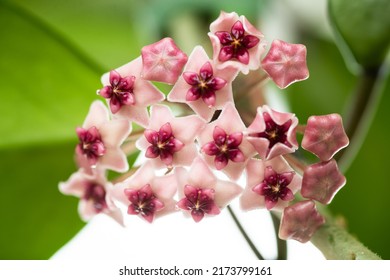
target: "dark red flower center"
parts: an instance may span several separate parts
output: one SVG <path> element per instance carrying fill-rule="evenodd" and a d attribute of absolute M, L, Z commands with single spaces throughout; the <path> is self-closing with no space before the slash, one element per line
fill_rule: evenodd
<path fill-rule="evenodd" d="M 263 112 L 263 116 L 266 128 L 263 132 L 255 133 L 250 133 L 249 136 L 254 137 L 258 137 L 265 138 L 269 140 L 269 151 L 276 143 L 281 143 L 289 147 L 292 147 L 291 143 L 288 141 L 287 137 L 287 133 L 290 128 L 292 121 L 291 119 L 285 122 L 284 124 L 280 125 L 274 122 L 274 121 L 271 117 L 267 112 Z"/>
<path fill-rule="evenodd" d="M 219 38 L 222 47 L 219 54 L 219 60 L 223 61 L 223 62 L 234 58 L 244 64 L 249 64 L 249 54 L 248 50 L 254 47 L 259 43 L 260 39 L 255 36 L 251 35 L 247 35 L 243 26 L 242 22 L 238 20 L 231 28 L 231 32 L 223 31 L 219 31 L 214 34 Z"/>
<path fill-rule="evenodd" d="M 216 205 L 214 201 L 214 189 L 203 188 L 195 187 L 188 185 L 186 185 L 184 191 L 185 197 L 178 202 L 177 206 L 184 210 L 190 211 L 193 218 L 196 222 L 200 221 L 204 216 L 205 214 L 216 215 L 220 213 L 219 209 Z"/>
<path fill-rule="evenodd" d="M 253 187 L 252 190 L 258 194 L 265 197 L 265 203 L 268 210 L 272 209 L 280 198 L 285 201 L 291 201 L 294 197 L 292 191 L 288 187 L 292 180 L 295 173 L 293 172 L 285 172 L 280 174 L 275 172 L 271 166 L 267 166 L 265 170 L 264 180 L 259 184 Z"/>
<path fill-rule="evenodd" d="M 214 141 L 212 141 L 204 145 L 203 145 L 202 149 L 207 155 L 212 156 L 216 156 L 214 161 L 215 165 L 218 170 L 223 169 L 227 165 L 229 160 L 236 162 L 243 162 L 245 159 L 244 155 L 239 148 L 243 138 L 243 133 L 239 132 L 233 133 L 229 135 L 220 127 L 216 126 L 213 132 L 213 137 Z"/>
<path fill-rule="evenodd" d="M 105 189 L 102 185 L 95 183 L 88 183 L 86 186 L 84 194 L 82 198 L 83 199 L 87 201 L 91 201 L 94 209 L 96 213 L 99 213 L 103 211 L 109 207 L 107 207 L 106 198 L 106 193 Z"/>
<path fill-rule="evenodd" d="M 122 77 L 119 73 L 114 70 L 110 72 L 110 76 L 109 79 L 111 84 L 106 86 L 97 92 L 106 99 L 110 99 L 110 106 L 111 112 L 115 114 L 124 105 L 134 105 L 135 103 L 134 89 L 135 77 L 131 76 Z"/>
<path fill-rule="evenodd" d="M 79 143 L 77 146 L 76 151 L 81 154 L 85 155 L 89 161 L 91 165 L 95 165 L 99 157 L 103 156 L 105 153 L 105 147 L 98 130 L 95 125 L 87 130 L 82 128 L 77 128 L 76 131 L 79 139 Z"/>
<path fill-rule="evenodd" d="M 133 215 L 139 215 L 143 218 L 149 222 L 153 221 L 155 214 L 155 212 L 159 211 L 164 207 L 164 203 L 159 200 L 153 192 L 150 185 L 148 184 L 138 190 L 134 189 L 125 189 L 125 194 L 131 203 L 128 207 L 128 214 Z"/>
<path fill-rule="evenodd" d="M 204 102 L 210 107 L 214 106 L 216 101 L 216 97 L 215 93 L 226 85 L 226 81 L 221 78 L 213 76 L 213 69 L 209 61 L 200 68 L 199 74 L 192 72 L 184 72 L 183 77 L 185 80 L 191 87 L 188 91 L 186 97 L 186 101 L 193 101 L 197 100 L 201 97 Z"/>
<path fill-rule="evenodd" d="M 168 166 L 172 164 L 174 154 L 183 148 L 184 144 L 173 135 L 172 128 L 169 122 L 162 126 L 158 132 L 147 128 L 144 132 L 144 136 L 151 145 L 147 149 L 145 156 L 149 158 L 154 158 L 159 157 Z"/>

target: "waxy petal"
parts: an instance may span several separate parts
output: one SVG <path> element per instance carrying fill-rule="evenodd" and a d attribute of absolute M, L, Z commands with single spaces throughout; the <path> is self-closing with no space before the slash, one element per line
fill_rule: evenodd
<path fill-rule="evenodd" d="M 155 43 L 144 47 L 141 49 L 143 65 L 142 76 L 144 79 L 166 83 L 171 84 L 175 83 L 182 70 L 184 66 L 187 61 L 187 55 L 182 51 L 178 48 L 173 39 L 169 38 L 165 38 Z"/>
<path fill-rule="evenodd" d="M 309 117 L 305 130 L 303 139 L 301 144 L 304 149 L 311 152 L 317 156 L 323 161 L 327 161 L 331 159 L 338 151 L 347 146 L 348 146 L 349 142 L 348 136 L 346 134 L 343 125 L 341 116 L 338 114 L 328 114 L 330 115 L 314 116 Z"/>
<path fill-rule="evenodd" d="M 322 162 L 310 165 L 305 170 L 303 176 L 302 184 L 302 188 L 301 192 L 303 197 L 313 199 L 318 201 L 324 204 L 330 204 L 332 200 L 336 194 L 346 183 L 346 179 L 344 175 L 339 171 L 336 161 L 333 159 L 327 162 Z"/>
<path fill-rule="evenodd" d="M 285 208 L 282 215 L 281 222 L 279 230 L 279 238 L 286 240 L 289 239 L 293 239 L 298 241 L 304 243 L 308 242 L 317 230 L 319 228 L 325 223 L 325 219 L 320 215 L 316 208 L 315 204 L 311 199 L 306 201 L 302 201 L 290 206 Z"/>
<path fill-rule="evenodd" d="M 262 61 L 262 66 L 264 70 L 271 78 L 279 88 L 286 88 L 291 84 L 295 82 L 304 80 L 309 77 L 309 72 L 306 63 L 306 46 L 299 44 L 290 44 L 286 42 L 279 40 L 274 40 L 269 51 Z"/>

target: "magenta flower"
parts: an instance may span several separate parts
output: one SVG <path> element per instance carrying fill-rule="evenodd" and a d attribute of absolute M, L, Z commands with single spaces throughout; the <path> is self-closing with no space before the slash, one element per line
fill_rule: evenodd
<path fill-rule="evenodd" d="M 300 189 L 302 180 L 300 175 L 295 173 L 294 171 L 282 157 L 278 156 L 266 161 L 255 159 L 250 159 L 246 168 L 246 187 L 240 198 L 240 205 L 243 210 L 250 210 L 260 208 L 266 208 L 269 210 L 280 210 L 288 206 L 289 202 L 294 199 L 294 194 Z"/>
<path fill-rule="evenodd" d="M 141 78 L 142 64 L 142 60 L 140 56 L 138 58 L 118 68 L 114 71 L 107 73 L 102 76 L 102 82 L 104 86 L 98 93 L 109 100 L 110 108 L 115 117 L 120 118 L 124 118 L 135 122 L 145 128 L 149 122 L 149 116 L 147 111 L 147 107 L 163 100 L 165 96 L 151 83 Z"/>
<path fill-rule="evenodd" d="M 293 239 L 298 241 L 302 243 L 308 242 L 320 226 L 321 227 L 325 222 L 325 219 L 320 215 L 316 208 L 315 203 L 311 200 L 307 200 L 296 203 L 284 209 L 279 230 L 279 238 L 286 240 L 289 239 Z"/>
<path fill-rule="evenodd" d="M 82 127 L 77 128 L 76 131 L 79 139 L 79 143 L 76 147 L 76 157 L 79 167 L 83 168 L 85 172 L 92 173 L 92 169 L 98 167 L 104 169 L 110 169 L 119 172 L 124 172 L 128 170 L 128 164 L 126 156 L 120 147 L 124 140 L 127 138 L 131 131 L 131 126 L 129 121 L 123 119 L 109 120 L 109 114 L 107 109 L 100 100 L 92 103 L 92 104 Z"/>
<path fill-rule="evenodd" d="M 299 147 L 296 138 L 296 127 L 298 124 L 298 120 L 293 113 L 283 113 L 273 110 L 266 105 L 262 107 L 259 107 L 255 118 L 247 130 L 247 139 L 253 146 L 259 154 L 262 159 L 270 159 L 276 156 L 294 152 Z"/>
<path fill-rule="evenodd" d="M 123 181 L 114 185 L 112 196 L 119 203 L 127 207 L 127 213 L 132 216 L 135 215 L 150 223 L 154 221 L 154 219 L 173 212 L 175 211 L 175 206 L 176 202 L 173 198 L 177 190 L 177 184 L 175 176 L 173 174 L 162 176 L 155 176 L 152 163 L 146 162 L 130 177 Z"/>
<path fill-rule="evenodd" d="M 80 198 L 78 209 L 80 217 L 86 222 L 96 215 L 100 213 L 108 215 L 119 223 L 123 225 L 123 218 L 121 212 L 114 204 L 109 193 L 112 187 L 111 183 L 107 182 L 103 172 L 99 171 L 94 173 L 92 176 L 85 173 L 81 170 L 71 175 L 67 182 L 61 182 L 59 185 L 59 189 L 63 194 L 70 195 Z"/>
<path fill-rule="evenodd" d="M 137 148 L 145 152 L 145 156 L 153 161 L 156 168 L 170 167 L 184 165 L 190 165 L 192 161 L 196 156 L 197 152 L 194 140 L 205 124 L 203 120 L 197 116 L 193 115 L 175 118 L 172 113 L 169 107 L 161 105 L 154 105 L 151 109 L 151 113 L 150 124 L 144 133 L 144 137 L 141 137 L 136 143 Z"/>
<path fill-rule="evenodd" d="M 147 80 L 157 81 L 170 84 L 174 84 L 181 73 L 184 66 L 187 61 L 187 55 L 178 48 L 173 39 L 169 38 L 165 38 L 150 45 L 149 44 L 141 49 L 143 66 L 141 77 Z"/>
<path fill-rule="evenodd" d="M 307 79 L 309 77 L 309 73 L 306 62 L 306 47 L 301 44 L 292 44 L 279 40 L 274 40 L 269 51 L 262 61 L 262 67 L 267 74 L 268 74 L 278 87 L 282 89 L 287 87 L 291 84 L 295 82 Z"/>
<path fill-rule="evenodd" d="M 307 124 L 301 144 L 304 149 L 314 154 L 319 157 L 323 161 L 327 161 L 331 159 L 338 151 L 345 147 L 349 145 L 349 140 L 344 130 L 341 116 L 337 114 L 328 114 L 330 115 L 316 116 L 311 116 L 308 120 Z"/>
<path fill-rule="evenodd" d="M 230 201 L 241 193 L 242 189 L 236 184 L 232 182 L 220 180 L 216 177 L 206 164 L 201 158 L 198 157 L 194 159 L 189 171 L 188 171 L 181 167 L 175 168 L 175 175 L 177 179 L 180 200 L 178 201 L 177 206 L 185 212 L 190 214 L 195 222 L 200 222 L 206 215 L 218 215 L 221 209 L 227 205 Z"/>
<path fill-rule="evenodd" d="M 322 162 L 311 165 L 306 168 L 303 175 L 302 188 L 301 193 L 303 197 L 313 199 L 318 201 L 324 204 L 329 204 L 338 191 L 345 185 L 346 179 L 343 175 L 339 170 L 336 161 L 333 159 L 327 162 Z"/>
<path fill-rule="evenodd" d="M 232 66 L 241 70 L 245 75 L 251 70 L 259 69 L 260 64 L 260 57 L 264 50 L 264 45 L 261 41 L 263 34 L 259 31 L 247 20 L 245 16 L 238 16 L 236 12 L 230 13 L 221 12 L 219 17 L 210 25 L 210 31 L 208 34 L 211 40 L 213 47 L 214 56 L 213 60 L 220 65 L 217 67 L 223 68 L 227 66 Z"/>
<path fill-rule="evenodd" d="M 238 72 L 237 70 L 231 67 L 227 67 L 223 71 L 216 69 L 213 63 L 209 59 L 205 51 L 201 46 L 196 46 L 189 57 L 189 58 L 182 75 L 178 80 L 167 97 L 168 101 L 175 102 L 186 103 L 201 117 L 206 120 L 209 121 L 217 109 L 222 109 L 227 102 L 233 102 L 232 83 Z"/>
<path fill-rule="evenodd" d="M 135 105 L 134 88 L 135 77 L 131 76 L 121 77 L 119 73 L 112 69 L 109 74 L 109 79 L 110 85 L 104 86 L 99 92 L 100 95 L 105 98 L 110 100 L 109 104 L 112 113 L 115 114 L 120 110 L 122 106 L 127 105 Z"/>
<path fill-rule="evenodd" d="M 202 151 L 205 155 L 206 162 L 212 167 L 222 171 L 231 179 L 236 180 L 240 177 L 245 167 L 247 161 L 255 152 L 251 145 L 243 136 L 243 132 L 246 128 L 239 115 L 233 103 L 228 102 L 222 111 L 218 119 L 206 125 L 205 129 L 199 134 L 199 141 L 202 147 Z"/>

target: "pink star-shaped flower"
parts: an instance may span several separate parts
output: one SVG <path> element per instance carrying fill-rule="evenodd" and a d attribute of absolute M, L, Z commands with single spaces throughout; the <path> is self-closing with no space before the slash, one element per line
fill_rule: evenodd
<path fill-rule="evenodd" d="M 201 117 L 207 121 L 211 119 L 215 111 L 222 108 L 227 102 L 233 102 L 232 83 L 238 72 L 235 68 L 229 67 L 222 70 L 216 69 L 214 64 L 209 59 L 205 51 L 201 46 L 196 46 L 190 56 L 183 72 L 167 97 L 168 101 L 175 102 L 186 103 Z"/>
<path fill-rule="evenodd" d="M 240 70 L 245 74 L 249 73 L 249 70 L 257 70 L 260 66 L 260 57 L 264 50 L 265 45 L 262 43 L 263 34 L 259 31 L 247 20 L 245 16 L 238 16 L 236 12 L 228 13 L 222 11 L 219 16 L 210 26 L 210 31 L 208 34 L 211 40 L 213 48 L 213 59 L 218 68 L 223 68 L 230 66 Z"/>
<path fill-rule="evenodd" d="M 112 201 L 110 193 L 113 185 L 106 180 L 103 172 L 100 170 L 92 175 L 87 174 L 80 170 L 71 175 L 67 182 L 61 182 L 59 185 L 59 189 L 63 194 L 70 195 L 80 198 L 78 209 L 80 217 L 85 221 L 89 221 L 91 218 L 100 213 L 106 214 L 115 220 L 120 224 L 123 225 L 123 218 L 120 211 Z"/>
<path fill-rule="evenodd" d="M 243 210 L 251 210 L 259 208 L 265 208 L 275 210 L 280 210 L 286 207 L 293 198 L 295 193 L 300 189 L 302 179 L 300 175 L 295 173 L 294 171 L 282 157 L 278 156 L 266 161 L 255 159 L 250 159 L 246 167 L 246 187 L 240 198 L 240 205 Z"/>
<path fill-rule="evenodd" d="M 307 79 L 309 76 L 309 72 L 306 63 L 306 47 L 301 44 L 292 44 L 279 40 L 274 40 L 269 51 L 262 61 L 262 67 L 267 74 L 268 74 L 278 87 L 282 89 L 287 87 L 291 84 L 295 82 Z"/>
<path fill-rule="evenodd" d="M 109 113 L 105 105 L 100 101 L 94 101 L 91 106 L 88 114 L 84 122 L 83 126 L 76 129 L 77 134 L 79 138 L 79 143 L 76 147 L 76 160 L 79 166 L 84 169 L 85 172 L 92 173 L 92 169 L 98 168 L 105 169 L 110 169 L 119 172 L 124 172 L 128 170 L 128 164 L 126 156 L 120 147 L 123 142 L 129 135 L 131 131 L 131 126 L 129 120 L 121 119 L 109 120 Z"/>
<path fill-rule="evenodd" d="M 156 168 L 170 167 L 184 165 L 190 165 L 197 153 L 197 151 L 194 140 L 205 124 L 204 120 L 194 115 L 175 118 L 172 113 L 169 107 L 162 105 L 155 105 L 151 107 L 151 116 L 149 126 L 145 129 L 144 136 L 139 139 L 136 143 L 137 148 L 145 152 L 145 156 L 153 161 Z"/>
<path fill-rule="evenodd" d="M 294 114 L 278 112 L 270 108 L 266 105 L 257 109 L 257 113 L 254 120 L 247 129 L 247 139 L 253 146 L 259 154 L 262 159 L 270 159 L 276 156 L 294 152 L 299 147 L 296 138 L 296 127 L 298 124 L 298 120 Z"/>
<path fill-rule="evenodd" d="M 134 60 L 118 68 L 114 71 L 107 73 L 102 76 L 102 82 L 104 86 L 98 93 L 107 99 L 112 113 L 118 118 L 124 118 L 133 121 L 142 126 L 145 127 L 149 124 L 149 118 L 147 110 L 148 106 L 164 100 L 164 95 L 150 82 L 141 78 L 142 64 L 142 60 L 140 56 Z"/>
<path fill-rule="evenodd" d="M 344 130 L 341 116 L 337 114 L 328 114 L 330 115 L 317 116 L 313 116 L 309 117 L 302 141 L 301 146 L 306 150 L 313 153 L 317 156 L 323 161 L 327 161 L 331 159 L 338 151 L 345 147 L 349 145 L 349 140 Z"/>
<path fill-rule="evenodd" d="M 156 81 L 170 84 L 174 84 L 181 73 L 182 69 L 187 61 L 187 55 L 178 48 L 173 39 L 169 38 L 165 38 L 150 45 L 143 47 L 141 51 L 142 55 L 143 67 L 141 76 L 145 79 L 148 80 Z"/>
<path fill-rule="evenodd" d="M 195 222 L 200 222 L 206 215 L 218 215 L 221 209 L 227 205 L 231 200 L 240 194 L 242 190 L 239 185 L 232 182 L 220 180 L 214 175 L 205 162 L 200 158 L 198 157 L 194 159 L 189 171 L 185 170 L 182 166 L 175 169 L 175 174 L 178 184 L 178 191 L 180 200 L 178 201 L 177 206 L 184 211 L 190 213 Z"/>
<path fill-rule="evenodd" d="M 320 226 L 321 227 L 325 222 L 325 219 L 320 215 L 316 208 L 315 203 L 311 200 L 307 200 L 296 203 L 284 209 L 279 230 L 279 238 L 284 239 L 282 240 L 292 239 L 296 240 L 302 243 L 308 242 Z"/>
<path fill-rule="evenodd" d="M 248 160 L 255 152 L 251 144 L 243 137 L 243 133 L 246 129 L 233 103 L 228 102 L 225 106 L 218 119 L 206 125 L 205 129 L 199 134 L 199 141 L 206 161 L 210 167 L 220 170 L 233 180 L 237 180 L 242 173 Z"/>
<path fill-rule="evenodd" d="M 121 182 L 114 185 L 112 195 L 114 200 L 127 207 L 127 214 L 139 216 L 141 218 L 150 223 L 154 221 L 154 219 L 173 212 L 175 211 L 175 206 L 176 202 L 173 198 L 177 190 L 177 183 L 174 174 L 162 176 L 155 176 L 153 167 L 151 162 L 146 162 L 130 177 Z"/>
<path fill-rule="evenodd" d="M 324 204 L 329 204 L 338 191 L 345 185 L 346 179 L 343 174 L 339 170 L 336 161 L 333 159 L 327 162 L 322 162 L 311 165 L 306 168 L 303 175 L 302 188 L 301 193 L 303 197 L 316 200 Z"/>

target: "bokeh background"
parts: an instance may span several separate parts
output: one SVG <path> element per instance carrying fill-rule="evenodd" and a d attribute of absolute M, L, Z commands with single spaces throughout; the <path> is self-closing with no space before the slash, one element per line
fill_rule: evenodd
<path fill-rule="evenodd" d="M 304 43 L 307 47 L 310 78 L 306 81 L 292 85 L 282 93 L 301 122 L 305 122 L 309 116 L 336 112 L 343 115 L 358 82 L 358 78 L 345 61 L 340 51 L 326 15 L 326 1 L 260 0 L 200 0 L 196 1 L 178 0 L 120 0 L 68 1 L 50 0 L 0 0 L 0 183 L 0 259 L 47 259 L 69 240 L 84 226 L 77 214 L 77 199 L 61 195 L 58 190 L 58 182 L 65 181 L 76 168 L 72 158 L 77 139 L 74 127 L 81 125 L 92 101 L 98 98 L 96 91 L 100 86 L 100 75 L 139 56 L 142 46 L 155 42 L 166 36 L 173 37 L 178 44 L 188 55 L 196 44 L 201 44 L 209 48 L 208 26 L 219 14 L 220 10 L 233 11 L 246 16 L 252 22 L 256 23 L 270 43 L 275 37 L 294 43 Z M 384 83 L 382 96 L 367 135 L 359 152 L 346 173 L 348 183 L 336 196 L 330 207 L 332 211 L 358 239 L 384 259 L 390 259 L 390 222 L 389 145 L 390 131 L 389 127 L 390 85 L 387 79 Z M 365 34 L 362 34 L 361 44 L 365 44 Z"/>

